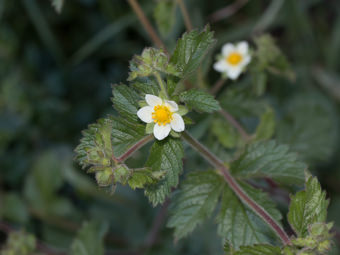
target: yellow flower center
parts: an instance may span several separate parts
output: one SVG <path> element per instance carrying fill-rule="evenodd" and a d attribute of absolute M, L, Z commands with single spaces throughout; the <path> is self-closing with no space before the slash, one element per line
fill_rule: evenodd
<path fill-rule="evenodd" d="M 167 106 L 163 105 L 158 105 L 154 107 L 154 111 L 152 114 L 152 118 L 156 124 L 157 123 L 159 125 L 165 125 L 171 122 L 172 118 L 173 118 L 172 115 L 173 114 Z"/>
<path fill-rule="evenodd" d="M 241 62 L 243 57 L 242 56 L 242 55 L 236 52 L 232 52 L 234 53 L 228 54 L 230 55 L 226 57 L 226 61 L 230 64 L 232 65 L 236 65 L 240 63 Z"/>

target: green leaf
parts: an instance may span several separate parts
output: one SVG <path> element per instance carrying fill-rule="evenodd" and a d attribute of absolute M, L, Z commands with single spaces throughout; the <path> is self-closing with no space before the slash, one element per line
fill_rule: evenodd
<path fill-rule="evenodd" d="M 122 155 L 125 152 L 132 146 L 142 139 L 145 135 L 145 125 L 123 119 L 118 117 L 110 116 L 109 118 L 112 124 L 111 134 L 112 140 L 113 151 L 115 156 L 118 157 Z"/>
<path fill-rule="evenodd" d="M 247 146 L 245 150 L 240 157 L 231 164 L 231 170 L 233 174 L 239 178 L 245 179 L 254 178 L 261 178 L 266 177 L 273 178 L 275 181 L 289 185 L 303 183 L 304 179 L 304 170 L 308 167 L 303 163 L 298 161 L 296 153 L 290 153 L 287 145 L 278 145 L 275 141 L 271 140 L 269 141 L 262 141 L 253 143 Z"/>
<path fill-rule="evenodd" d="M 145 186 L 157 183 L 160 180 L 164 177 L 166 173 L 163 171 L 154 172 L 149 168 L 144 168 L 140 169 L 134 169 L 129 179 L 128 178 L 128 183 L 132 189 L 140 188 L 144 188 Z"/>
<path fill-rule="evenodd" d="M 29 218 L 29 213 L 27 208 L 22 198 L 18 194 L 14 193 L 6 193 L 3 197 L 2 203 L 2 207 L 0 209 L 0 215 L 1 215 L 5 218 L 15 222 L 23 224 L 27 222 Z"/>
<path fill-rule="evenodd" d="M 308 233 L 309 226 L 315 223 L 325 222 L 327 215 L 327 209 L 329 202 L 326 198 L 326 193 L 322 190 L 317 178 L 313 178 L 312 176 L 308 176 L 306 181 L 305 190 L 299 192 L 295 195 L 291 197 L 291 202 L 289 208 L 288 216 L 288 220 L 291 226 L 298 236 L 299 237 L 305 237 Z"/>
<path fill-rule="evenodd" d="M 321 162 L 326 162 L 333 154 L 336 148 L 338 135 L 337 129 L 338 121 L 337 112 L 334 106 L 328 98 L 314 92 L 305 92 L 295 95 L 291 100 L 284 102 L 286 106 L 284 110 L 284 117 L 280 123 L 278 123 L 278 141 L 289 145 L 293 151 L 296 151 L 303 160 L 313 164 Z"/>
<path fill-rule="evenodd" d="M 35 236 L 32 235 L 24 232 L 25 231 L 14 231 L 10 232 L 5 245 L 2 247 L 1 251 L 1 255 L 30 255 L 35 254 L 36 247 L 37 243 Z"/>
<path fill-rule="evenodd" d="M 241 140 L 239 134 L 232 125 L 228 122 L 224 121 L 220 119 L 216 119 L 212 121 L 211 130 L 211 132 L 215 135 L 219 142 L 226 148 L 234 148 L 239 142 Z"/>
<path fill-rule="evenodd" d="M 273 38 L 267 34 L 259 37 L 255 38 L 255 42 L 257 49 L 255 53 L 255 57 L 256 57 L 258 61 L 257 65 L 259 65 L 262 69 L 266 69 L 272 73 L 281 75 L 293 81 L 295 80 L 295 74 L 291 68 L 287 58 L 283 55 L 281 51 L 276 45 Z"/>
<path fill-rule="evenodd" d="M 183 78 L 197 69 L 204 57 L 215 42 L 215 40 L 213 37 L 213 32 L 211 32 L 209 27 L 207 27 L 201 32 L 194 30 L 188 33 L 184 33 L 182 37 L 178 41 L 174 52 L 170 59 L 170 63 L 173 64 L 178 72 L 178 76 Z"/>
<path fill-rule="evenodd" d="M 271 231 L 261 218 L 259 217 L 250 209 L 240 201 L 229 187 L 225 186 L 222 197 L 221 208 L 217 218 L 218 226 L 218 232 L 222 238 L 225 238 L 232 247 L 236 249 L 242 246 L 263 243 L 269 243 Z M 275 208 L 275 204 L 270 200 L 267 194 L 244 183 L 240 183 L 242 187 L 248 195 L 268 212 L 275 220 L 279 221 L 281 218 L 280 212 Z"/>
<path fill-rule="evenodd" d="M 71 255 L 104 255 L 104 243 L 103 239 L 108 229 L 108 225 L 92 222 L 85 222 L 82 227 L 79 231 L 71 246 Z"/>
<path fill-rule="evenodd" d="M 266 112 L 261 115 L 260 122 L 258 126 L 257 127 L 255 134 L 256 140 L 267 140 L 271 138 L 274 135 L 276 123 L 275 122 L 275 113 L 272 108 L 268 108 Z"/>
<path fill-rule="evenodd" d="M 94 124 L 89 125 L 88 129 L 84 130 L 82 133 L 83 137 L 81 138 L 80 143 L 75 149 L 76 155 L 75 159 L 79 162 L 83 169 L 89 167 L 93 165 L 98 166 L 110 166 L 111 160 L 113 153 L 111 141 L 112 120 L 107 118 L 108 119 L 100 119 Z"/>
<path fill-rule="evenodd" d="M 240 250 L 239 250 L 232 255 L 281 255 L 281 251 L 280 247 L 278 247 L 266 244 L 257 244 L 259 245 L 248 246 L 244 246 L 240 247 Z"/>
<path fill-rule="evenodd" d="M 153 144 L 146 166 L 157 172 L 160 171 L 165 171 L 166 173 L 163 180 L 162 180 L 156 184 L 148 186 L 145 191 L 146 196 L 148 197 L 150 202 L 155 206 L 159 203 L 163 203 L 165 199 L 170 193 L 172 188 L 177 186 L 179 181 L 179 175 L 182 171 L 183 165 L 182 159 L 184 155 L 182 141 L 179 139 L 169 137 L 166 139 L 161 141 L 157 141 Z"/>
<path fill-rule="evenodd" d="M 153 15 L 157 25 L 157 27 L 163 37 L 166 37 L 172 30 L 174 26 L 176 19 L 175 12 L 176 8 L 176 2 L 171 0 L 159 0 L 154 10 L 154 11 Z"/>
<path fill-rule="evenodd" d="M 151 77 L 142 77 L 144 78 L 139 78 L 132 82 L 132 87 L 139 91 L 143 96 L 143 100 L 146 94 L 159 95 L 160 90 L 159 87 L 158 83 Z"/>
<path fill-rule="evenodd" d="M 134 58 L 130 61 L 130 71 L 129 75 L 128 80 L 131 81 L 139 77 L 144 77 L 153 75 L 157 72 L 161 72 L 169 74 L 176 74 L 176 71 L 173 66 L 169 64 L 169 60 L 167 55 L 163 49 L 145 48 L 140 56 L 135 54 Z"/>
<path fill-rule="evenodd" d="M 123 84 L 119 85 L 114 85 L 112 86 L 113 90 L 113 96 L 112 100 L 114 108 L 118 111 L 121 116 L 133 121 L 137 121 L 138 120 L 137 113 L 139 107 L 138 102 L 141 98 L 139 96 L 134 90 Z"/>
<path fill-rule="evenodd" d="M 179 192 L 176 193 L 172 202 L 172 206 L 170 209 L 170 217 L 167 226 L 175 229 L 174 234 L 175 238 L 178 239 L 184 237 L 194 230 L 196 226 L 200 224 L 211 215 L 215 208 L 223 187 L 224 182 L 222 178 L 214 172 L 210 171 L 204 172 L 194 172 L 189 174 L 183 184 Z"/>
<path fill-rule="evenodd" d="M 214 99 L 215 98 L 211 95 L 203 91 L 195 89 L 191 89 L 180 94 L 180 100 L 185 103 L 188 108 L 198 110 L 196 111 L 203 112 L 211 112 L 220 110 L 220 106 L 218 101 Z"/>

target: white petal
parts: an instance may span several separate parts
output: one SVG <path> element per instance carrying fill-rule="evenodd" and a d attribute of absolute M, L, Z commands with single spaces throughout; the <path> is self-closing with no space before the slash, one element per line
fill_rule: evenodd
<path fill-rule="evenodd" d="M 235 47 L 232 43 L 229 43 L 225 44 L 222 48 L 222 55 L 224 56 L 228 56 L 231 52 L 235 51 Z"/>
<path fill-rule="evenodd" d="M 166 126 L 155 124 L 153 131 L 154 135 L 157 140 L 162 140 L 168 136 L 171 130 L 171 128 L 170 124 L 164 125 Z"/>
<path fill-rule="evenodd" d="M 147 123 L 151 123 L 152 121 L 152 117 L 153 107 L 149 106 L 144 106 L 146 107 L 143 107 L 137 111 L 137 115 L 143 122 Z"/>
<path fill-rule="evenodd" d="M 146 94 L 145 99 L 148 105 L 152 107 L 153 107 L 157 105 L 162 105 L 163 101 L 162 99 L 156 96 L 150 94 Z"/>
<path fill-rule="evenodd" d="M 173 118 L 170 124 L 172 129 L 177 132 L 181 132 L 184 131 L 185 127 L 185 125 L 183 119 L 179 114 L 175 113 L 173 114 Z"/>
<path fill-rule="evenodd" d="M 248 43 L 246 41 L 242 41 L 238 43 L 236 47 L 237 50 L 240 54 L 244 55 L 248 54 Z"/>
<path fill-rule="evenodd" d="M 169 107 L 171 112 L 174 112 L 178 111 L 178 106 L 176 102 L 172 101 L 167 101 L 166 99 L 165 104 L 168 108 Z"/>
<path fill-rule="evenodd" d="M 242 69 L 240 68 L 230 68 L 227 73 L 227 75 L 230 79 L 235 80 L 238 78 L 242 71 Z"/>
<path fill-rule="evenodd" d="M 219 72 L 225 72 L 228 68 L 226 62 L 227 61 L 221 60 L 217 62 L 213 65 L 213 67 L 214 69 Z"/>
<path fill-rule="evenodd" d="M 245 55 L 243 61 L 242 66 L 245 66 L 249 64 L 251 60 L 251 56 L 250 55 L 246 55 L 246 57 Z"/>

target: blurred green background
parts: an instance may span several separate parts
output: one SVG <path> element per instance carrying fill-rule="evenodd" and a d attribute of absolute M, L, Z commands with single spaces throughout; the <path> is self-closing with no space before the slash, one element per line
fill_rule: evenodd
<path fill-rule="evenodd" d="M 128 75 L 128 62 L 134 54 L 140 54 L 143 48 L 153 45 L 126 0 L 66 0 L 59 15 L 47 0 L 0 0 L 0 217 L 2 226 L 0 230 L 0 247 L 6 240 L 5 226 L 17 229 L 23 228 L 37 237 L 42 254 L 62 254 L 68 251 L 74 238 L 84 221 L 90 221 L 87 239 L 93 248 L 104 237 L 106 254 L 222 254 L 221 240 L 216 236 L 216 226 L 211 222 L 199 227 L 191 236 L 174 244 L 171 230 L 166 228 L 163 221 L 157 240 L 147 245 L 152 235 L 153 224 L 161 208 L 152 208 L 141 191 L 133 191 L 125 187 L 118 187 L 114 195 L 110 196 L 109 192 L 98 188 L 93 177 L 84 173 L 73 160 L 73 149 L 77 146 L 83 129 L 108 113 L 114 113 L 111 104 L 111 84 L 125 82 Z M 280 122 L 276 137 L 284 143 L 289 143 L 310 166 L 310 170 L 319 177 L 331 200 L 329 217 L 340 229 L 340 170 L 339 137 L 340 67 L 340 2 L 336 0 L 285 0 L 259 1 L 186 0 L 186 4 L 194 27 L 201 28 L 209 22 L 218 40 L 212 53 L 207 59 L 209 64 L 224 43 L 245 40 L 251 41 L 256 34 L 270 33 L 291 62 L 297 78 L 295 82 L 273 76 L 269 77 L 266 97 L 277 111 Z M 186 30 L 179 9 L 170 0 L 165 21 L 153 14 L 159 0 L 138 1 L 154 25 L 158 24 L 158 30 L 169 49 L 174 48 L 177 38 Z M 184 169 L 203 168 L 193 152 L 187 152 Z M 206 86 L 211 86 L 220 77 L 210 67 L 204 80 Z M 197 136 L 203 136 L 209 127 L 209 118 L 193 130 Z M 145 159 L 140 152 L 131 161 L 134 165 Z M 219 16 L 216 12 L 226 7 L 230 10 Z"/>

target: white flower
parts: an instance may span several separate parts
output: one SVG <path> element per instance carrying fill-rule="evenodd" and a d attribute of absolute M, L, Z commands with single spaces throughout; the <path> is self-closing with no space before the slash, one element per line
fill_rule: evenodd
<path fill-rule="evenodd" d="M 164 100 L 158 97 L 153 95 L 147 94 L 145 97 L 146 102 L 148 105 L 138 110 L 137 115 L 142 121 L 146 123 L 150 123 L 154 122 L 155 124 L 153 130 L 154 135 L 158 140 L 162 140 L 167 137 L 172 129 L 177 132 L 181 132 L 185 130 L 185 125 L 183 119 L 180 114 L 176 113 L 179 109 L 177 104 L 173 101 Z"/>
<path fill-rule="evenodd" d="M 248 65 L 251 60 L 251 57 L 248 50 L 248 43 L 245 41 L 241 41 L 235 45 L 231 43 L 225 44 L 222 48 L 222 59 L 215 63 L 213 67 L 216 71 L 224 73 L 231 79 L 233 80 L 237 79 L 244 69 L 245 66 Z"/>

